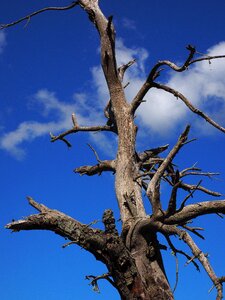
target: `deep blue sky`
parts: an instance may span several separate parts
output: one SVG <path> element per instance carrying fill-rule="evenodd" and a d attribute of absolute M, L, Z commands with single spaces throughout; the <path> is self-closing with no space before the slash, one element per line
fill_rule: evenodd
<path fill-rule="evenodd" d="M 1 213 L 0 224 L 1 241 L 0 260 L 0 299 L 5 300 L 27 300 L 31 299 L 66 300 L 119 299 L 118 294 L 107 284 L 100 282 L 101 293 L 97 294 L 92 291 L 84 277 L 90 274 L 98 275 L 105 272 L 105 268 L 90 255 L 75 246 L 64 249 L 60 248 L 66 241 L 50 232 L 22 232 L 12 234 L 3 227 L 13 219 L 17 219 L 35 212 L 27 203 L 25 197 L 29 195 L 50 207 L 63 211 L 83 222 L 88 223 L 94 220 L 100 220 L 104 209 L 112 207 L 118 220 L 119 218 L 113 187 L 113 176 L 109 174 L 90 178 L 75 175 L 72 171 L 76 166 L 95 163 L 95 157 L 87 146 L 88 141 L 95 146 L 101 158 L 111 157 L 114 148 L 110 137 L 91 137 L 87 134 L 78 134 L 70 138 L 74 148 L 69 150 L 61 143 L 51 144 L 47 132 L 62 127 L 70 113 L 70 108 L 77 108 L 82 122 L 92 122 L 96 119 L 101 121 L 99 109 L 107 99 L 99 99 L 104 92 L 99 75 L 98 35 L 86 15 L 78 8 L 64 12 L 48 12 L 33 18 L 26 28 L 21 24 L 6 30 L 0 37 L 0 154 L 1 173 L 0 208 Z M 130 89 L 128 96 L 154 63 L 160 59 L 169 59 L 180 62 L 185 59 L 187 52 L 184 47 L 188 44 L 194 44 L 200 52 L 206 53 L 209 48 L 216 47 L 225 54 L 225 45 L 220 43 L 225 41 L 225 2 L 221 0 L 213 1 L 148 1 L 108 1 L 104 0 L 102 7 L 107 16 L 113 15 L 119 42 L 119 50 L 125 57 L 129 55 L 137 56 L 146 68 L 134 67 L 135 75 L 130 74 L 129 78 L 133 79 L 134 87 Z M 197 142 L 189 145 L 178 156 L 176 162 L 184 168 L 196 162 L 207 171 L 217 171 L 221 173 L 219 180 L 204 180 L 205 185 L 224 194 L 225 164 L 224 152 L 225 139 L 223 134 L 192 118 L 183 107 L 177 110 L 183 114 L 180 119 L 171 107 L 163 109 L 157 120 L 157 109 L 152 110 L 149 122 L 144 111 L 140 113 L 138 120 L 141 125 L 138 145 L 141 149 L 168 143 L 172 145 L 188 120 L 193 123 L 192 137 L 198 137 Z M 225 60 L 221 60 L 219 64 L 205 65 L 207 76 L 202 77 L 202 69 L 194 69 L 194 81 L 191 76 L 178 78 L 167 72 L 161 80 L 184 86 L 187 82 L 187 90 L 196 103 L 224 125 L 225 99 Z M 206 241 L 197 241 L 204 251 L 210 253 L 210 260 L 218 275 L 225 275 L 225 265 L 224 252 L 225 242 L 223 234 L 225 228 L 224 221 L 217 216 L 198 219 L 195 224 L 205 227 Z M 185 260 L 180 258 L 180 275 L 179 284 L 175 295 L 176 299 L 215 299 L 215 292 L 208 293 L 211 283 L 202 269 L 199 275 L 191 265 L 184 267 Z M 51 5 L 67 5 L 66 1 L 32 1 L 0 0 L 0 23 L 6 23 L 17 19 L 37 9 Z M 169 253 L 165 258 L 165 263 L 172 287 L 175 279 L 175 260 Z M 196 201 L 209 200 L 213 198 L 196 193 Z M 167 199 L 166 188 L 163 188 L 163 199 Z M 160 119 L 164 126 L 153 125 Z M 214 66 L 220 69 L 216 74 Z M 92 70 L 96 66 L 97 74 Z M 166 111 L 166 119 L 162 119 Z"/>

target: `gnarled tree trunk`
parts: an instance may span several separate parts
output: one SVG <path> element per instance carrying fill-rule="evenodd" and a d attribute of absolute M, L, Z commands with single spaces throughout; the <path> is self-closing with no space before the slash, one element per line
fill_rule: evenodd
<path fill-rule="evenodd" d="M 28 197 L 29 203 L 37 209 L 40 213 L 9 224 L 6 227 L 14 231 L 39 229 L 50 230 L 66 238 L 85 249 L 90 252 L 107 266 L 109 273 L 99 276 L 91 276 L 93 286 L 97 286 L 97 281 L 103 278 L 108 280 L 118 291 L 122 300 L 173 300 L 173 295 L 168 282 L 161 255 L 161 246 L 157 239 L 157 233 L 163 234 L 174 254 L 180 253 L 190 260 L 198 268 L 197 262 L 193 261 L 196 257 L 205 269 L 217 290 L 217 300 L 222 299 L 222 283 L 225 278 L 216 276 L 206 257 L 186 231 L 190 231 L 199 237 L 203 237 L 198 231 L 202 228 L 190 227 L 187 223 L 192 219 L 205 214 L 218 213 L 225 213 L 225 200 L 202 202 L 186 206 L 186 201 L 193 196 L 194 191 L 198 190 L 213 196 L 220 196 L 219 193 L 209 190 L 199 184 L 195 185 L 186 184 L 182 178 L 188 175 L 212 176 L 214 173 L 205 173 L 194 166 L 181 171 L 172 164 L 173 159 L 181 148 L 186 144 L 190 126 L 187 126 L 175 145 L 165 158 L 158 156 L 169 147 L 167 145 L 138 153 L 136 149 L 136 141 L 137 127 L 134 122 L 135 113 L 150 88 L 162 89 L 178 98 L 192 111 L 224 133 L 225 129 L 215 122 L 205 114 L 193 106 L 187 98 L 176 90 L 155 81 L 160 74 L 160 66 L 167 66 L 177 72 L 183 72 L 192 64 L 204 60 L 210 60 L 225 56 L 203 57 L 193 60 L 196 51 L 194 47 L 188 46 L 189 55 L 181 67 L 169 61 L 160 61 L 152 68 L 145 82 L 130 104 L 125 97 L 123 82 L 124 73 L 135 61 L 130 61 L 125 65 L 118 67 L 115 54 L 115 34 L 112 17 L 106 18 L 99 7 L 97 0 L 81 0 L 64 7 L 52 7 L 43 9 L 33 13 L 15 22 L 1 26 L 5 28 L 14 25 L 47 10 L 62 10 L 71 9 L 78 5 L 86 12 L 98 31 L 100 38 L 102 67 L 108 87 L 110 98 L 104 112 L 107 121 L 106 125 L 98 126 L 82 127 L 78 125 L 75 115 L 72 114 L 73 128 L 57 136 L 52 136 L 52 141 L 61 140 L 70 145 L 65 138 L 67 135 L 82 131 L 108 131 L 118 136 L 118 151 L 115 159 L 101 161 L 96 154 L 98 164 L 94 166 L 84 166 L 77 168 L 74 172 L 91 176 L 106 171 L 111 171 L 115 173 L 115 189 L 122 222 L 122 233 L 118 235 L 112 211 L 107 209 L 104 213 L 103 219 L 105 230 L 95 229 L 72 218 L 58 211 L 50 209 Z M 162 208 L 160 196 L 160 184 L 163 179 L 173 188 L 168 201 L 167 209 Z M 175 247 L 171 241 L 169 236 L 176 236 L 190 247 L 193 257 Z M 142 194 L 144 188 L 152 209 L 152 215 L 146 215 Z M 178 208 L 177 201 L 178 188 L 184 190 L 189 193 Z M 147 176 L 147 182 L 142 178 Z"/>

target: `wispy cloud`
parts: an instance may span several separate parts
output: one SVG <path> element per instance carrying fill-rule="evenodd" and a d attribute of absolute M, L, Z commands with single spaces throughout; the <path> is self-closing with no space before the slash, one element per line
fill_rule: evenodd
<path fill-rule="evenodd" d="M 103 115 L 103 109 L 109 97 L 103 74 L 100 66 L 96 66 L 91 69 L 92 79 L 92 90 L 86 94 L 76 93 L 72 96 L 71 102 L 64 102 L 59 100 L 54 93 L 44 89 L 37 92 L 33 98 L 33 102 L 39 110 L 42 115 L 42 121 L 23 121 L 14 131 L 6 133 L 0 138 L 0 147 L 19 159 L 23 158 L 25 154 L 24 147 L 25 142 L 30 142 L 36 138 L 48 134 L 50 131 L 56 133 L 71 127 L 71 113 L 75 111 L 80 125 L 84 125 L 103 124 L 105 121 Z M 224 79 L 225 69 L 225 60 L 215 60 L 210 63 L 204 62 L 197 64 L 184 73 L 168 72 L 167 79 L 164 83 L 184 93 L 192 102 L 195 105 L 219 121 L 224 122 L 225 104 L 225 83 Z M 185 105 L 172 96 L 162 91 L 156 90 L 151 90 L 145 97 L 146 102 L 141 105 L 137 112 L 138 120 L 145 128 L 145 132 L 149 134 L 171 134 L 182 125 L 184 126 L 186 122 L 190 121 L 191 115 Z M 149 70 L 145 70 L 146 61 L 148 57 L 148 52 L 143 48 L 130 48 L 126 47 L 120 38 L 117 42 L 117 57 L 119 65 L 126 63 L 132 59 L 136 58 L 138 62 L 126 71 L 125 83 L 129 81 L 130 85 L 126 89 L 126 94 L 128 101 L 132 99 L 143 83 Z M 96 144 L 100 143 L 100 147 L 109 153 L 112 148 L 112 139 L 110 139 L 103 134 L 98 135 L 90 135 L 92 139 Z M 225 42 L 222 42 L 208 49 L 207 54 L 212 55 L 225 54 Z M 195 121 L 195 127 L 200 132 L 206 133 L 205 127 L 200 125 L 199 121 Z M 200 120 L 196 116 L 194 120 Z"/>
<path fill-rule="evenodd" d="M 0 31 L 0 55 L 2 53 L 6 45 L 6 35 L 4 31 Z"/>
<path fill-rule="evenodd" d="M 91 110 L 86 101 L 86 96 L 82 94 L 74 94 L 73 99 L 70 103 L 66 103 L 61 101 L 56 97 L 55 93 L 49 91 L 45 89 L 41 89 L 33 96 L 32 103 L 33 107 L 39 107 L 41 115 L 49 121 L 27 121 L 23 122 L 13 131 L 4 134 L 0 139 L 0 148 L 6 150 L 17 159 L 21 159 L 25 156 L 25 151 L 23 147 L 25 142 L 30 142 L 39 137 L 45 135 L 49 134 L 49 132 L 58 133 L 58 132 L 69 128 L 72 126 L 71 117 L 72 112 L 76 111 L 77 118 L 80 125 L 87 124 L 87 122 L 98 121 L 98 114 L 95 110 Z M 85 114 L 81 114 L 85 111 Z"/>
<path fill-rule="evenodd" d="M 127 29 L 132 30 L 136 30 L 136 25 L 134 21 L 130 19 L 126 18 L 123 18 L 122 21 L 122 26 Z"/>

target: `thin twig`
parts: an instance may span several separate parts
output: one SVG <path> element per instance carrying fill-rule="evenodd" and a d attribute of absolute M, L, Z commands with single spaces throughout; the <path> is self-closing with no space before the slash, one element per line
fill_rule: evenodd
<path fill-rule="evenodd" d="M 97 161 L 100 163 L 101 163 L 101 161 L 95 149 L 88 143 L 87 144 L 93 152 L 95 156 Z"/>
<path fill-rule="evenodd" d="M 193 195 L 198 188 L 202 181 L 201 179 L 197 185 L 196 185 L 195 189 L 190 192 L 184 199 L 181 204 L 179 210 L 178 208 L 178 212 L 182 210 L 184 207 L 187 201 L 190 197 L 193 197 Z"/>
<path fill-rule="evenodd" d="M 25 26 L 26 27 L 30 21 L 31 18 L 36 15 L 46 11 L 60 11 L 72 9 L 74 7 L 80 3 L 77 0 L 76 2 L 72 2 L 70 5 L 62 7 L 46 7 L 36 11 L 20 19 L 10 23 L 6 24 L 1 24 L 0 26 L 0 30 L 13 26 L 23 21 L 28 20 Z"/>
<path fill-rule="evenodd" d="M 179 274 L 179 263 L 176 253 L 173 252 L 172 254 L 174 255 L 176 263 L 176 279 L 174 287 L 172 291 L 174 293 L 176 289 L 178 284 Z"/>
<path fill-rule="evenodd" d="M 176 248 L 173 244 L 171 240 L 168 235 L 165 235 L 165 237 L 169 245 L 169 246 L 173 252 L 173 253 L 177 254 L 175 253 L 178 253 L 184 256 L 189 260 L 191 259 L 191 256 L 186 253 L 183 251 Z M 197 271 L 200 271 L 198 264 L 194 261 L 192 262 L 195 267 Z"/>

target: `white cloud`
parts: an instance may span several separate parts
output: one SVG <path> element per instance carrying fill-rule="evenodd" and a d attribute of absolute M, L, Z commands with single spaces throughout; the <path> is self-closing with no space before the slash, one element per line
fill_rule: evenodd
<path fill-rule="evenodd" d="M 39 90 L 34 97 L 34 102 L 40 106 L 43 117 L 47 117 L 49 121 L 26 121 L 20 124 L 17 129 L 4 135 L 0 139 L 0 148 L 6 150 L 17 158 L 22 158 L 25 153 L 23 149 L 23 143 L 32 141 L 34 139 L 50 132 L 56 133 L 62 131 L 71 127 L 71 113 L 75 112 L 80 125 L 85 125 L 104 124 L 103 109 L 109 97 L 104 77 L 100 66 L 96 66 L 91 69 L 92 75 L 92 88 L 87 94 L 75 93 L 71 102 L 67 103 L 61 101 L 52 93 L 47 90 Z M 167 79 L 164 83 L 178 90 L 188 97 L 192 103 L 218 121 L 224 122 L 225 104 L 225 82 L 224 78 L 225 70 L 225 59 L 219 60 L 212 60 L 210 65 L 207 61 L 196 64 L 186 72 L 182 73 L 171 72 L 167 73 Z M 137 112 L 138 120 L 145 129 L 145 133 L 152 134 L 170 135 L 182 126 L 183 128 L 193 115 L 180 100 L 163 91 L 152 89 L 145 97 L 146 102 L 141 105 Z M 126 94 L 128 101 L 132 99 L 143 83 L 146 77 L 145 67 L 148 56 L 148 52 L 142 48 L 130 48 L 126 47 L 120 38 L 117 42 L 117 52 L 118 66 L 136 58 L 138 62 L 128 69 L 125 76 L 124 82 L 130 82 L 130 84 L 126 89 Z M 90 135 L 93 141 L 100 144 L 100 148 L 109 154 L 112 148 L 112 144 L 113 140 L 102 134 L 98 135 Z M 222 42 L 208 49 L 207 54 L 214 55 L 225 54 L 225 42 Z M 208 127 L 202 126 L 197 116 L 191 121 L 195 123 L 195 127 L 198 132 L 206 134 L 206 127 L 208 135 Z"/>
<path fill-rule="evenodd" d="M 37 92 L 33 97 L 33 104 L 37 105 L 41 105 L 41 112 L 43 116 L 49 118 L 51 113 L 52 121 L 43 122 L 33 121 L 27 121 L 23 122 L 18 126 L 16 130 L 4 134 L 0 139 L 0 148 L 5 150 L 18 159 L 22 159 L 26 153 L 23 148 L 24 142 L 30 142 L 36 138 L 44 135 L 48 135 L 50 131 L 55 134 L 61 131 L 66 129 L 71 128 L 72 124 L 71 117 L 72 112 L 76 112 L 76 116 L 79 123 L 81 125 L 89 123 L 92 121 L 99 121 L 98 114 L 95 110 L 91 110 L 87 105 L 85 96 L 81 94 L 74 94 L 72 103 L 66 103 L 61 101 L 56 97 L 54 93 L 47 91 L 49 90 L 42 89 Z M 83 111 L 87 112 L 84 116 Z M 91 115 L 91 111 L 93 112 Z"/>
<path fill-rule="evenodd" d="M 2 53 L 6 45 L 6 35 L 4 31 L 0 31 L 0 55 Z"/>
<path fill-rule="evenodd" d="M 201 109 L 216 120 L 224 122 L 223 118 L 225 111 L 225 82 L 224 78 L 225 70 L 225 59 L 219 59 L 217 60 L 212 60 L 210 65 L 208 61 L 196 63 L 187 71 L 183 73 L 177 73 L 171 70 L 167 75 L 167 80 L 163 83 L 182 92 L 196 106 Z M 205 123 L 198 117 L 193 115 L 185 105 L 185 104 L 168 93 L 153 88 L 145 97 L 146 102 L 141 105 L 137 112 L 138 119 L 142 125 L 146 127 L 150 133 L 163 135 L 167 135 L 175 132 L 179 125 L 185 126 L 187 122 L 195 123 L 195 129 L 203 133 L 210 132 L 209 126 L 203 126 Z M 126 63 L 136 57 L 137 63 L 130 67 L 126 73 L 124 82 L 130 82 L 130 84 L 126 89 L 127 100 L 131 101 L 146 79 L 146 60 L 148 56 L 148 52 L 142 48 L 127 48 L 120 38 L 117 42 L 117 53 L 118 65 Z M 97 87 L 98 94 L 100 99 L 105 99 L 108 94 L 103 76 L 100 67 L 95 67 L 92 71 L 95 86 Z M 222 42 L 208 49 L 207 55 L 218 55 L 225 54 L 225 42 Z"/>
<path fill-rule="evenodd" d="M 124 44 L 123 39 L 118 39 L 116 43 L 116 47 L 117 61 L 118 66 L 125 64 L 134 59 L 138 61 L 131 68 L 131 69 L 127 71 L 124 80 L 125 84 L 129 81 L 132 85 L 132 91 L 130 88 L 126 90 L 133 92 L 137 92 L 139 87 L 140 87 L 142 82 L 145 75 L 145 62 L 148 56 L 147 50 L 143 48 L 127 48 Z M 97 96 L 98 100 L 102 105 L 106 103 L 109 99 L 109 95 L 106 84 L 104 76 L 102 70 L 100 66 L 96 66 L 92 68 L 93 84 L 95 91 L 97 87 Z M 127 98 L 131 99 L 134 94 L 129 93 Z"/>
<path fill-rule="evenodd" d="M 225 110 L 225 82 L 224 78 L 225 70 L 225 59 L 218 60 L 212 60 L 210 65 L 208 62 L 201 62 L 195 65 L 186 72 L 182 73 L 178 73 L 171 71 L 165 84 L 174 88 L 181 92 L 196 106 L 201 109 L 216 120 L 221 121 L 221 116 L 224 116 Z M 155 133 L 160 134 L 167 134 L 175 131 L 179 124 L 183 124 L 185 127 L 184 121 L 188 122 L 193 116 L 182 102 L 169 94 L 160 90 L 152 89 L 145 97 L 146 102 L 141 105 L 138 111 L 138 117 L 141 123 Z M 130 85 L 127 89 L 127 94 L 129 98 L 133 97 L 144 81 L 143 73 L 138 73 L 132 79 L 132 74 L 130 71 L 129 76 Z M 225 54 L 225 42 L 222 42 L 210 48 L 207 52 L 208 55 L 218 55 Z M 193 122 L 197 123 L 196 128 L 200 128 L 199 122 L 204 124 L 196 115 Z M 203 126 L 207 130 L 208 132 L 208 127 Z"/>

